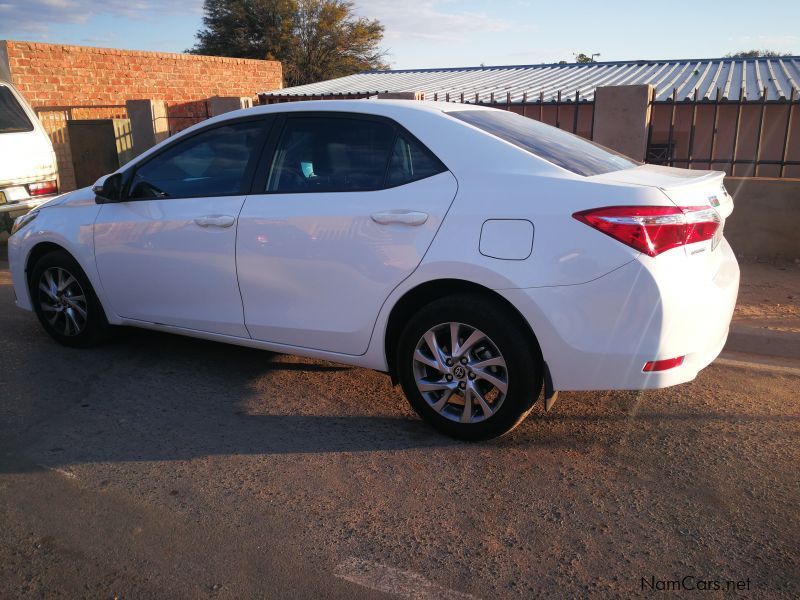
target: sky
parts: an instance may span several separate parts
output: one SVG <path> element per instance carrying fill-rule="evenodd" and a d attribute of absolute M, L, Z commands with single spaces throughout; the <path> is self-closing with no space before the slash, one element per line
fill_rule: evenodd
<path fill-rule="evenodd" d="M 488 1 L 454 0 L 354 0 L 357 15 L 379 19 L 385 26 L 384 46 L 389 64 L 395 69 L 551 63 L 561 60 L 571 61 L 576 53 L 600 53 L 599 61 L 650 59 L 710 58 L 745 49 L 763 48 L 800 54 L 800 0 L 739 1 L 675 0 L 640 2 L 633 0 L 558 1 L 512 0 Z M 182 53 L 194 44 L 194 35 L 202 25 L 202 0 L 0 0 L 0 39 L 8 39 Z"/>

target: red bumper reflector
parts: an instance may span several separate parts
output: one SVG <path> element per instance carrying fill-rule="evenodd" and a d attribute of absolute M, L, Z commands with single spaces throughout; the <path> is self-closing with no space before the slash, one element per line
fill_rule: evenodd
<path fill-rule="evenodd" d="M 57 181 L 51 181 L 41 182 L 28 184 L 28 190 L 31 197 L 46 195 L 56 194 L 58 191 Z"/>
<path fill-rule="evenodd" d="M 684 361 L 684 356 L 674 358 L 655 361 L 649 361 L 644 365 L 643 372 L 663 371 L 682 365 Z"/>

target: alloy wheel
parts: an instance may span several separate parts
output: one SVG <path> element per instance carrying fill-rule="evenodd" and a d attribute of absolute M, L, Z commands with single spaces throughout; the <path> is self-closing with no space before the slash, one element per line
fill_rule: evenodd
<path fill-rule="evenodd" d="M 66 336 L 77 336 L 85 329 L 88 315 L 88 306 L 85 293 L 75 276 L 62 267 L 50 267 L 43 272 L 38 283 L 38 297 L 40 306 L 45 318 L 54 330 Z"/>
<path fill-rule="evenodd" d="M 426 332 L 417 343 L 414 353 L 414 377 L 419 392 L 432 409 L 449 420 L 462 423 L 477 423 L 487 419 L 497 412 L 506 397 L 509 383 L 506 362 L 498 348 L 486 334 L 475 328 L 462 323 L 451 322 L 437 325 Z"/>

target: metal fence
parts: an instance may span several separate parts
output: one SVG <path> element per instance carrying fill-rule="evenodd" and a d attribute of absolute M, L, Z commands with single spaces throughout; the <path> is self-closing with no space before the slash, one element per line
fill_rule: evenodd
<path fill-rule="evenodd" d="M 61 189 L 65 191 L 75 189 L 76 181 L 67 125 L 67 121 L 74 120 L 103 119 L 127 119 L 126 105 L 77 105 L 75 106 L 52 106 L 38 107 L 34 109 L 43 127 L 51 140 L 57 161 Z"/>
<path fill-rule="evenodd" d="M 651 101 L 645 162 L 686 168 L 723 170 L 730 176 L 800 178 L 800 99 L 794 89 L 787 99 L 767 100 L 766 88 L 758 101 L 747 100 L 743 90 L 737 99 L 724 99 L 718 89 L 715 98 L 698 98 L 697 91 L 690 100 L 680 99 L 675 88 L 669 100 Z M 595 115 L 594 96 L 586 100 L 578 91 L 568 95 L 558 92 L 546 99 L 544 93 L 530 97 L 526 94 L 512 102 L 511 92 L 501 94 L 467 91 L 459 93 L 434 94 L 432 100 L 485 105 L 512 111 L 592 140 Z M 37 108 L 36 112 L 53 142 L 64 188 L 74 179 L 66 122 L 74 119 L 125 118 L 127 113 L 125 105 L 102 105 L 98 106 L 55 106 Z M 169 136 L 211 116 L 208 101 L 201 100 L 166 105 Z M 376 92 L 319 96 L 261 97 L 261 103 L 280 103 L 300 100 L 362 98 L 374 96 Z"/>
<path fill-rule="evenodd" d="M 41 123 L 51 140 L 58 164 L 61 189 L 65 191 L 75 189 L 77 182 L 67 123 L 77 120 L 114 119 L 116 140 L 121 164 L 132 158 L 132 139 L 130 125 L 116 121 L 128 119 L 127 107 L 123 104 L 101 105 L 50 106 L 38 107 L 34 109 Z M 202 100 L 183 103 L 166 104 L 166 113 L 167 125 L 170 136 L 194 124 L 207 119 L 210 115 L 208 101 Z"/>
<path fill-rule="evenodd" d="M 724 170 L 728 175 L 762 177 L 800 177 L 800 100 L 793 89 L 788 100 L 767 100 L 766 88 L 759 101 L 746 101 L 743 91 L 736 100 L 722 100 L 718 89 L 713 99 L 698 99 L 696 90 L 692 100 L 677 102 L 677 89 L 673 93 L 671 100 L 652 103 L 648 139 L 647 162 L 680 167 Z"/>
<path fill-rule="evenodd" d="M 547 123 L 589 139 L 592 137 L 594 106 L 593 100 L 585 100 L 578 91 L 573 95 L 563 95 L 559 90 L 555 101 L 545 100 L 544 93 L 529 98 L 527 94 L 523 94 L 522 101 L 512 102 L 510 92 L 504 95 L 488 94 L 480 92 L 463 92 L 456 94 L 442 94 L 434 93 L 431 99 L 439 101 L 485 105 L 508 110 Z M 275 104 L 301 101 L 322 100 L 362 99 L 379 96 L 380 91 L 360 93 L 347 93 L 323 95 L 275 96 L 263 95 L 259 96 L 259 103 L 264 104 Z"/>
<path fill-rule="evenodd" d="M 793 89 L 788 99 L 768 101 L 765 89 L 759 102 L 747 101 L 743 92 L 737 100 L 723 100 L 719 89 L 715 98 L 699 99 L 696 90 L 692 100 L 679 102 L 676 89 L 670 100 L 652 102 L 648 134 L 646 162 L 687 168 L 724 170 L 728 175 L 751 177 L 800 177 L 800 100 Z M 512 102 L 510 93 L 498 97 L 493 93 L 487 98 L 481 93 L 434 96 L 434 100 L 486 105 L 511 111 L 555 126 L 592 140 L 594 124 L 594 99 L 584 100 L 578 91 L 569 97 L 558 91 L 555 101 L 546 101 L 543 93 L 531 100 L 524 94 L 521 102 Z"/>
<path fill-rule="evenodd" d="M 794 90 L 787 99 L 767 100 L 766 89 L 762 92 L 760 101 L 747 100 L 743 89 L 738 99 L 727 100 L 718 89 L 715 97 L 699 98 L 697 92 L 688 100 L 678 96 L 678 90 L 674 89 L 670 99 L 651 102 L 650 121 L 648 126 L 646 162 L 687 168 L 724 170 L 728 175 L 791 178 L 800 178 L 800 100 Z M 458 93 L 435 94 L 427 100 L 476 104 L 508 110 L 549 124 L 591 140 L 593 135 L 595 112 L 594 95 L 585 100 L 580 92 L 530 95 L 524 94 L 513 101 L 511 92 L 499 94 L 471 90 Z M 365 98 L 377 96 L 377 92 L 304 96 L 260 96 L 261 104 L 299 101 L 304 100 Z"/>
<path fill-rule="evenodd" d="M 585 100 L 577 90 L 574 95 L 565 95 L 560 91 L 556 93 L 555 100 L 545 100 L 544 91 L 537 96 L 529 97 L 527 93 L 523 93 L 521 101 L 512 102 L 511 93 L 501 94 L 489 93 L 488 96 L 479 92 L 472 93 L 446 94 L 441 98 L 438 93 L 433 96 L 434 101 L 441 100 L 447 102 L 467 103 L 494 107 L 507 110 L 554 126 L 591 140 L 594 121 L 594 100 Z"/>

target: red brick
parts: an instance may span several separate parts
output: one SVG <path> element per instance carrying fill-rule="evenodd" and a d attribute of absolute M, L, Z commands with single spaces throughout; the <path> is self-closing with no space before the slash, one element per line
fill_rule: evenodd
<path fill-rule="evenodd" d="M 180 104 L 204 99 L 217 94 L 254 97 L 259 91 L 281 86 L 281 67 L 279 62 L 122 50 L 23 42 L 6 42 L 13 83 L 17 84 L 31 103 L 37 105 L 124 104 L 127 99 L 146 98 L 163 99 L 169 103 Z M 205 108 L 195 108 L 193 114 Z"/>

